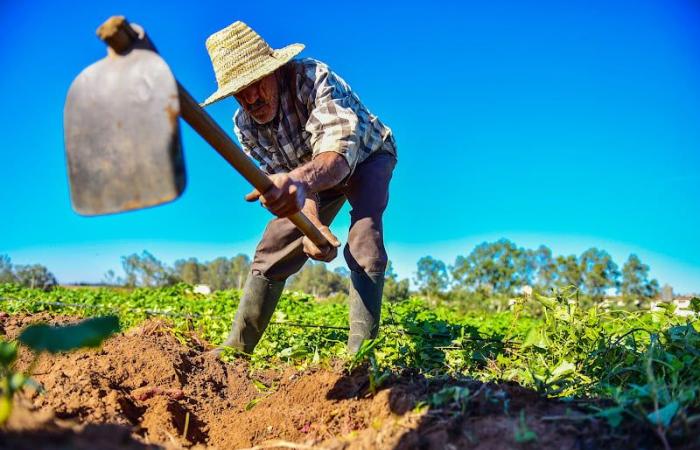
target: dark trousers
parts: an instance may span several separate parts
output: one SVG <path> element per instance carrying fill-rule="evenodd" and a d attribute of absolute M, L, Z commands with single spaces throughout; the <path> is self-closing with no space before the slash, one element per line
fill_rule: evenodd
<path fill-rule="evenodd" d="M 387 263 L 387 256 L 383 239 L 382 217 L 388 203 L 389 193 L 388 189 L 396 159 L 392 154 L 381 152 L 372 155 L 357 166 L 354 172 L 342 185 L 319 193 L 319 219 L 328 227 L 347 199 L 351 206 L 351 221 L 348 238 L 344 251 L 344 256 L 350 270 L 355 272 L 384 273 Z M 282 281 L 299 271 L 308 258 L 302 248 L 302 233 L 287 219 L 275 218 L 269 222 L 255 253 L 252 265 L 252 273 L 270 280 Z"/>

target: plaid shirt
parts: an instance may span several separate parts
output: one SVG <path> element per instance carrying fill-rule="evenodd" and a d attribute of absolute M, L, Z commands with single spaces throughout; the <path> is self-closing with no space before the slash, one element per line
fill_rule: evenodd
<path fill-rule="evenodd" d="M 343 155 L 347 161 L 352 173 L 357 165 L 375 152 L 384 151 L 396 155 L 396 145 L 390 128 L 386 126 L 364 106 L 345 81 L 329 69 L 327 65 L 314 59 L 306 58 L 292 61 L 293 70 L 283 67 L 280 71 L 280 104 L 277 115 L 269 124 L 259 125 L 240 107 L 234 115 L 234 131 L 245 152 L 260 163 L 261 169 L 269 174 L 288 172 L 307 162 L 320 153 L 331 151 Z M 289 85 L 292 78 L 295 86 Z"/>

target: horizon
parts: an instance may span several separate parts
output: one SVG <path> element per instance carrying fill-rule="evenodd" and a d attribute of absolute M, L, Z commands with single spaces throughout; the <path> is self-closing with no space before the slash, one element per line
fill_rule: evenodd
<path fill-rule="evenodd" d="M 417 259 L 428 254 L 449 264 L 479 243 L 505 238 L 526 249 L 546 244 L 554 254 L 577 254 L 593 246 L 609 252 L 620 268 L 632 252 L 650 267 L 650 276 L 682 293 L 700 293 L 700 151 L 700 6 L 690 1 L 540 2 L 537 8 L 510 0 L 485 4 L 401 5 L 369 3 L 342 9 L 325 3 L 309 3 L 303 8 L 282 2 L 233 5 L 225 2 L 167 3 L 127 1 L 116 3 L 5 2 L 0 7 L 0 23 L 12 38 L 0 42 L 0 82 L 12 111 L 0 124 L 5 141 L 0 176 L 6 188 L 1 191 L 0 254 L 9 254 L 14 264 L 42 263 L 62 282 L 99 281 L 107 270 L 122 271 L 119 257 L 147 250 L 171 266 L 175 259 L 192 256 L 205 260 L 242 253 L 251 256 L 270 214 L 259 206 L 242 201 L 250 187 L 183 121 L 182 138 L 189 183 L 181 199 L 166 205 L 123 214 L 90 218 L 77 215 L 70 207 L 63 143 L 63 104 L 70 83 L 84 67 L 105 56 L 105 47 L 93 32 L 109 15 L 120 14 L 143 25 L 180 82 L 201 102 L 217 88 L 204 39 L 235 20 L 244 20 L 275 48 L 299 41 L 307 45 L 301 56 L 323 60 L 351 85 L 368 107 L 395 132 L 399 157 L 385 219 L 387 250 L 399 277 L 413 280 Z M 206 109 L 233 138 L 231 117 L 238 104 L 229 98 Z M 345 206 L 330 229 L 346 243 L 349 206 Z M 345 265 L 341 255 L 330 267 Z"/>
<path fill-rule="evenodd" d="M 126 245 L 132 246 L 134 243 L 122 244 L 112 242 L 107 245 L 91 244 L 94 253 L 93 260 L 99 260 L 101 265 L 92 269 L 90 278 L 71 278 L 71 272 L 63 270 L 54 271 L 52 267 L 39 261 L 30 261 L 31 258 L 17 262 L 10 254 L 13 264 L 17 265 L 37 263 L 45 265 L 55 275 L 61 285 L 99 284 L 103 282 L 107 271 L 113 270 L 116 276 L 123 276 L 124 272 L 121 265 L 121 257 L 140 253 L 147 251 L 170 267 L 179 259 L 196 258 L 201 262 L 210 261 L 218 257 L 232 257 L 241 253 L 252 258 L 252 251 L 246 253 L 245 251 L 224 253 L 222 248 L 191 245 L 174 245 L 170 243 L 158 243 L 154 246 L 161 251 L 156 251 L 145 246 L 154 242 L 143 243 L 144 247 L 130 251 L 123 251 Z M 430 256 L 442 261 L 450 267 L 458 255 L 467 256 L 479 243 L 494 242 L 500 239 L 508 239 L 519 247 L 533 250 L 542 245 L 549 247 L 554 257 L 561 255 L 565 256 L 573 254 L 578 257 L 590 247 L 581 242 L 575 244 L 572 236 L 567 239 L 568 245 L 562 247 L 565 251 L 559 251 L 543 243 L 532 245 L 522 245 L 519 241 L 506 238 L 498 238 L 494 236 L 476 240 L 472 247 L 462 253 L 453 250 L 460 247 L 460 243 L 444 243 L 436 247 L 437 253 L 416 256 L 410 270 L 411 263 L 406 260 L 415 251 L 420 251 L 419 247 L 412 249 L 404 248 L 397 252 L 407 256 L 397 262 L 391 260 L 393 269 L 400 279 L 409 279 L 412 289 L 416 288 L 414 277 L 417 260 L 423 256 Z M 629 256 L 634 254 L 640 257 L 642 263 L 649 265 L 644 256 L 650 256 L 635 252 L 632 247 L 611 243 L 611 249 L 602 246 L 598 248 L 609 253 L 620 271 Z M 657 273 L 665 274 L 664 270 L 657 271 L 650 265 L 649 279 L 657 279 L 660 287 L 668 285 L 673 288 L 674 294 L 683 295 L 694 295 L 700 292 L 679 284 L 675 284 L 664 278 L 655 277 Z M 336 258 L 332 263 L 324 263 L 332 270 L 344 266 L 343 261 Z M 48 258 L 56 263 L 66 259 L 64 251 L 59 251 L 55 256 Z M 520 238 L 531 243 L 538 242 L 536 236 L 520 236 Z M 660 255 L 651 255 L 652 259 L 664 261 L 664 257 Z M 254 250 L 256 242 L 252 241 L 247 245 Z M 185 254 L 183 252 L 194 249 L 195 254 Z M 674 265 L 675 261 L 667 260 L 665 265 Z M 82 259 L 86 256 L 82 254 L 76 257 Z M 436 255 L 447 255 L 447 259 Z M 77 258 L 73 256 L 69 261 Z M 667 275 L 674 277 L 673 273 Z M 623 258 L 619 256 L 627 254 Z"/>

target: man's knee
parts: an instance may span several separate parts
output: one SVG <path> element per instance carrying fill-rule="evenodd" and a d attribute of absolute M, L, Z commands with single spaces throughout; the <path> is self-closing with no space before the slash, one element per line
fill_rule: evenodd
<path fill-rule="evenodd" d="M 349 246 L 346 245 L 344 252 L 344 256 L 350 270 L 356 272 L 377 273 L 384 273 L 387 265 L 387 256 L 385 251 L 375 256 L 359 253 L 353 253 Z"/>
<path fill-rule="evenodd" d="M 350 270 L 359 272 L 362 271 L 369 273 L 383 273 L 386 269 L 388 258 L 384 245 L 381 227 L 381 223 L 371 220 L 366 220 L 363 224 L 361 220 L 353 226 L 350 232 L 347 243 L 344 249 L 344 256 Z"/>

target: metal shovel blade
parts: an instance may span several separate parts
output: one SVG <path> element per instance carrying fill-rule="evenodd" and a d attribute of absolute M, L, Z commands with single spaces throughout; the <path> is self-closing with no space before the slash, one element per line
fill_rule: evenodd
<path fill-rule="evenodd" d="M 186 180 L 178 120 L 180 112 L 177 83 L 165 61 L 155 52 L 143 49 L 134 49 L 124 55 L 112 54 L 86 68 L 73 82 L 68 93 L 64 110 L 64 134 L 72 203 L 75 210 L 82 215 L 99 215 L 148 207 L 174 200 L 183 192 Z"/>

